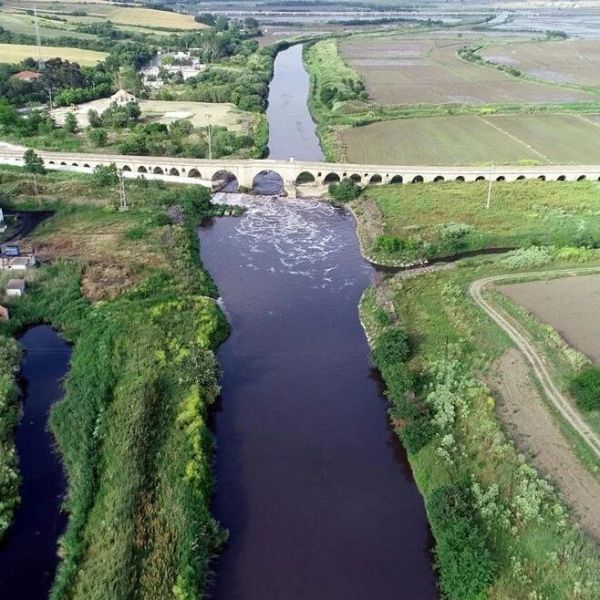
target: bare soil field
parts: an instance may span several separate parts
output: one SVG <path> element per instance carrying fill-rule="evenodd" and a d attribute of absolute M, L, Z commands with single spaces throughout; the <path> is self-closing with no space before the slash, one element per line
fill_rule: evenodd
<path fill-rule="evenodd" d="M 438 38 L 430 37 L 355 39 L 342 42 L 341 49 L 344 59 L 363 76 L 371 99 L 380 104 L 438 104 L 463 103 L 472 105 L 513 102 L 534 103 L 565 103 L 595 99 L 594 95 L 586 92 L 517 79 L 498 70 L 462 60 L 457 54 L 459 49 L 474 42 L 476 38 L 460 38 L 456 37 Z"/>
<path fill-rule="evenodd" d="M 584 530 L 600 540 L 600 482 L 583 466 L 573 449 L 565 438 L 556 420 L 542 400 L 532 380 L 525 360 L 517 349 L 510 349 L 494 364 L 491 386 L 499 397 L 497 408 L 498 415 L 520 450 L 528 455 L 535 466 L 551 479 L 561 492 L 567 503 L 574 512 Z"/>
<path fill-rule="evenodd" d="M 214 126 L 223 126 L 233 131 L 240 132 L 248 132 L 254 120 L 253 114 L 239 110 L 235 105 L 228 103 L 210 103 L 178 101 L 139 100 L 143 119 L 169 124 L 177 120 L 189 120 L 196 127 L 207 126 L 209 121 Z M 86 127 L 88 123 L 88 110 L 93 109 L 101 113 L 110 106 L 110 98 L 105 98 L 78 105 L 75 112 L 80 127 Z M 52 110 L 52 115 L 60 126 L 64 123 L 66 114 L 74 110 L 70 107 L 63 107 Z"/>
<path fill-rule="evenodd" d="M 480 52 L 481 56 L 491 62 L 513 67 L 533 77 L 555 83 L 568 83 L 586 86 L 600 86 L 600 41 L 594 40 L 568 40 L 557 42 L 533 42 L 509 44 L 490 45 Z"/>
<path fill-rule="evenodd" d="M 589 357 L 595 364 L 600 364 L 600 275 L 588 275 L 544 281 L 537 281 L 501 286 L 501 291 L 514 301 L 524 307 L 542 322 L 551 325 L 569 344 Z"/>
<path fill-rule="evenodd" d="M 539 164 L 554 164 L 586 163 L 600 161 L 600 122 L 594 122 L 594 117 L 563 114 L 487 116 L 451 116 L 392 120 L 341 130 L 340 134 L 347 161 L 356 163 L 449 165 L 514 164 L 534 161 Z"/>

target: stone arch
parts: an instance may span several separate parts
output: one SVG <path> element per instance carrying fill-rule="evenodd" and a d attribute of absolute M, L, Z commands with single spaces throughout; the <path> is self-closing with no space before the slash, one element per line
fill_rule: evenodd
<path fill-rule="evenodd" d="M 163 169 L 160 167 L 158 166 L 154 168 L 153 171 L 154 174 L 160 175 L 164 174 Z"/>
<path fill-rule="evenodd" d="M 350 176 L 349 178 L 353 181 L 357 183 L 360 183 L 362 180 L 361 174 L 355 173 L 351 175 Z"/>
<path fill-rule="evenodd" d="M 52 165 L 56 163 L 52 160 L 51 161 L 50 159 L 49 164 L 53 164 Z"/>
<path fill-rule="evenodd" d="M 484 181 L 487 179 L 483 176 L 481 175 L 476 177 L 475 181 Z"/>
<path fill-rule="evenodd" d="M 501 175 L 496 178 L 497 183 L 498 182 L 504 182 L 506 180 L 505 176 Z"/>
<path fill-rule="evenodd" d="M 67 166 L 67 163 L 63 161 L 59 164 L 62 166 Z"/>
<path fill-rule="evenodd" d="M 566 181 L 566 176 L 564 175 L 560 175 L 559 177 L 558 175 L 557 181 Z"/>
<path fill-rule="evenodd" d="M 539 175 L 537 179 L 541 181 L 546 181 L 546 179 L 545 175 Z"/>
<path fill-rule="evenodd" d="M 341 182 L 340 181 L 340 177 L 337 173 L 333 172 L 328 173 L 323 180 L 324 184 Z"/>
<path fill-rule="evenodd" d="M 464 176 L 460 175 L 456 177 L 455 181 L 458 182 L 465 182 L 465 180 Z"/>
<path fill-rule="evenodd" d="M 89 168 L 87 169 L 91 168 L 89 164 L 87 163 L 86 162 L 83 166 L 85 168 Z"/>
<path fill-rule="evenodd" d="M 303 171 L 297 176 L 295 181 L 296 185 L 300 185 L 305 184 L 314 183 L 316 179 L 314 175 L 311 173 L 307 171 Z"/>
<path fill-rule="evenodd" d="M 147 173 L 148 171 L 145 166 L 139 166 L 137 170 L 138 173 Z"/>
<path fill-rule="evenodd" d="M 582 181 L 586 180 L 586 175 L 580 175 L 577 179 L 577 181 Z"/>
<path fill-rule="evenodd" d="M 124 172 L 130 172 L 133 170 L 127 165 L 123 165 L 122 169 L 120 169 Z"/>
<path fill-rule="evenodd" d="M 519 175 L 516 179 L 517 181 L 524 180 L 526 179 L 524 175 Z"/>
<path fill-rule="evenodd" d="M 79 167 L 77 166 L 79 166 L 78 163 L 74 162 L 73 162 L 71 166 Z"/>
<path fill-rule="evenodd" d="M 212 187 L 213 191 L 221 191 L 234 192 L 238 190 L 239 184 L 237 177 L 229 171 L 225 170 L 218 170 L 211 176 Z"/>
<path fill-rule="evenodd" d="M 383 180 L 381 175 L 377 174 L 374 174 L 369 180 L 369 184 L 378 184 L 382 183 Z"/>
<path fill-rule="evenodd" d="M 252 184 L 252 189 L 256 194 L 263 195 L 282 195 L 285 190 L 285 184 L 282 177 L 276 172 L 272 170 L 262 170 L 254 176 Z"/>
<path fill-rule="evenodd" d="M 424 180 L 423 176 L 419 175 L 417 175 L 412 179 L 412 183 L 423 183 L 424 181 Z"/>
<path fill-rule="evenodd" d="M 391 184 L 402 184 L 403 182 L 403 177 L 400 175 L 396 175 L 392 177 L 390 181 Z"/>
<path fill-rule="evenodd" d="M 172 167 L 169 171 L 169 175 L 172 176 L 179 176 L 180 174 L 179 170 L 174 167 Z"/>
<path fill-rule="evenodd" d="M 195 168 L 193 168 L 188 171 L 187 176 L 193 178 L 199 178 L 201 177 L 201 173 Z"/>
<path fill-rule="evenodd" d="M 433 180 L 434 183 L 444 182 L 445 180 L 444 176 L 438 175 Z"/>

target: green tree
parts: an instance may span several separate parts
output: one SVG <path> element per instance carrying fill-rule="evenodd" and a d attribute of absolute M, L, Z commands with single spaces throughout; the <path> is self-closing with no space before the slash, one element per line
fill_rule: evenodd
<path fill-rule="evenodd" d="M 35 174 L 45 174 L 44 160 L 32 149 L 27 149 L 24 154 L 23 157 L 25 168 L 28 171 Z"/>
<path fill-rule="evenodd" d="M 106 145 L 108 136 L 106 130 L 102 128 L 95 128 L 89 127 L 86 132 L 89 140 L 93 145 L 97 146 L 102 147 Z"/>
<path fill-rule="evenodd" d="M 343 202 L 348 202 L 357 198 L 362 193 L 362 189 L 354 180 L 347 178 L 338 183 L 335 183 L 330 185 L 328 190 L 330 195 L 336 200 Z"/>
<path fill-rule="evenodd" d="M 111 163 L 110 165 L 98 165 L 94 170 L 92 177 L 96 186 L 105 187 L 118 184 L 119 179 L 118 171 L 115 163 Z"/>
<path fill-rule="evenodd" d="M 78 122 L 76 117 L 74 113 L 70 112 L 65 116 L 64 128 L 68 133 L 74 134 L 77 132 L 78 126 Z"/>
<path fill-rule="evenodd" d="M 96 110 L 92 109 L 91 108 L 88 112 L 88 118 L 89 126 L 94 128 L 101 127 L 103 123 L 102 118 Z"/>

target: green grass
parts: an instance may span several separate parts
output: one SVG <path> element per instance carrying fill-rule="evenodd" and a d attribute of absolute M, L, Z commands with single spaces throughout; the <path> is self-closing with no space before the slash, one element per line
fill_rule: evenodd
<path fill-rule="evenodd" d="M 42 49 L 42 59 L 49 59 L 57 57 L 74 62 L 76 62 L 83 66 L 92 66 L 103 60 L 108 55 L 106 53 L 76 48 L 43 46 Z M 38 58 L 38 50 L 36 46 L 15 44 L 0 44 L 0 61 L 6 63 L 18 63 L 28 58 Z"/>
<path fill-rule="evenodd" d="M 424 257 L 431 258 L 467 251 L 498 247 L 502 248 L 535 245 L 555 245 L 559 246 L 600 245 L 600 185 L 595 182 L 564 183 L 560 182 L 519 181 L 510 183 L 498 182 L 493 185 L 490 208 L 486 209 L 488 185 L 484 182 L 405 185 L 391 185 L 369 188 L 355 204 L 356 210 L 361 211 L 361 203 L 373 203 L 379 211 L 374 231 L 366 242 L 366 250 L 377 258 L 402 261 Z M 380 236 L 399 239 L 402 243 L 396 251 L 387 251 Z"/>

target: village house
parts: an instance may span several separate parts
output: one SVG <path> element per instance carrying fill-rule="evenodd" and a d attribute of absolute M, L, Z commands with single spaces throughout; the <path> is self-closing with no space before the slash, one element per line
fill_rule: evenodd
<path fill-rule="evenodd" d="M 30 82 L 35 81 L 42 77 L 42 74 L 32 71 L 27 70 L 16 73 L 11 78 L 17 79 L 24 82 Z"/>
<path fill-rule="evenodd" d="M 121 107 L 126 105 L 132 102 L 137 102 L 137 97 L 123 89 L 120 89 L 110 98 L 111 102 L 116 104 Z"/>
<path fill-rule="evenodd" d="M 37 261 L 36 260 L 35 252 L 27 253 L 22 253 L 17 245 L 6 245 L 1 247 L 0 248 L 0 270 L 20 271 L 23 272 L 36 265 Z"/>
<path fill-rule="evenodd" d="M 26 285 L 25 280 L 21 279 L 10 279 L 6 286 L 6 296 L 10 298 L 11 297 L 20 297 L 24 295 Z"/>

